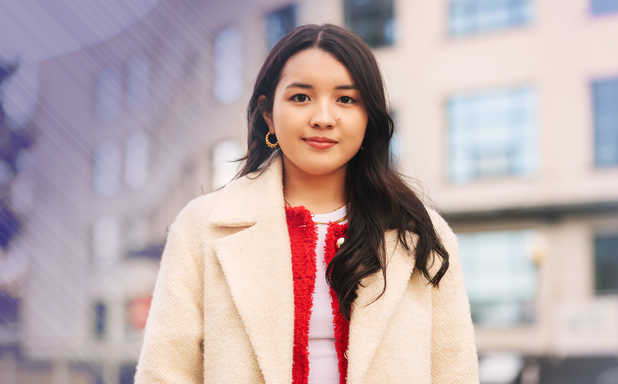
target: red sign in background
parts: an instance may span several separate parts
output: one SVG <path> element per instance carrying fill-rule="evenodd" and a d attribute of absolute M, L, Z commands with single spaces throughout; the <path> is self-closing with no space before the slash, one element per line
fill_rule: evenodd
<path fill-rule="evenodd" d="M 131 299 L 128 304 L 128 318 L 129 324 L 133 329 L 137 330 L 141 330 L 145 328 L 147 318 L 152 298 L 151 294 L 146 296 L 142 296 Z"/>

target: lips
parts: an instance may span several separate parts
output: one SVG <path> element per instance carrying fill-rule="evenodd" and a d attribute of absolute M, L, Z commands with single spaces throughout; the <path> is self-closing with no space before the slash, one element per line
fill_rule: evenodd
<path fill-rule="evenodd" d="M 310 137 L 306 138 L 303 138 L 303 142 L 304 141 L 310 146 L 316 149 L 325 149 L 329 148 L 333 146 L 338 142 L 334 140 L 324 137 Z"/>
<path fill-rule="evenodd" d="M 306 141 L 311 141 L 321 143 L 337 143 L 337 141 L 329 138 L 323 137 L 310 137 L 302 139 Z"/>

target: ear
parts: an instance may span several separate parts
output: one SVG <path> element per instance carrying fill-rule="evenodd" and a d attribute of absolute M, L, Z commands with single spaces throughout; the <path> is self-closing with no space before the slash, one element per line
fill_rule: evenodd
<path fill-rule="evenodd" d="M 267 113 L 267 111 L 263 110 L 262 112 L 262 116 L 264 120 L 268 126 L 271 133 L 274 133 L 274 127 L 272 122 L 272 118 L 271 114 Z M 265 103 L 266 99 L 265 95 L 260 95 L 258 99 L 258 103 Z"/>

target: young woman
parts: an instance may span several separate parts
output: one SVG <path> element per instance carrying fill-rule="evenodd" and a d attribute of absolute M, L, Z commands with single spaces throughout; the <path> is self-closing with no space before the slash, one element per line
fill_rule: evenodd
<path fill-rule="evenodd" d="M 258 75 L 248 109 L 248 150 L 240 175 L 223 189 L 193 199 L 178 215 L 170 227 L 153 296 L 136 374 L 136 383 L 350 383 L 478 383 L 477 357 L 472 324 L 459 258 L 457 240 L 449 226 L 436 211 L 423 203 L 393 169 L 388 149 L 394 123 L 388 115 L 381 75 L 373 54 L 364 42 L 343 28 L 328 25 L 302 25 L 283 37 L 269 54 Z"/>

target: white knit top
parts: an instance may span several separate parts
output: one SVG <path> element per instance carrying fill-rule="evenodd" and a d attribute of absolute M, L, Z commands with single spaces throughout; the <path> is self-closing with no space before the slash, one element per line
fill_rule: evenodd
<path fill-rule="evenodd" d="M 328 224 L 316 224 L 317 230 L 316 253 L 316 277 L 310 321 L 308 338 L 309 360 L 309 371 L 308 384 L 334 384 L 339 383 L 339 377 L 338 360 L 335 345 L 333 316 L 331 304 L 330 288 L 325 277 L 326 265 L 324 259 L 325 238 Z M 325 223 L 338 220 L 346 215 L 346 205 L 336 210 L 321 214 L 312 214 L 313 221 Z M 348 221 L 344 220 L 340 224 Z"/>

